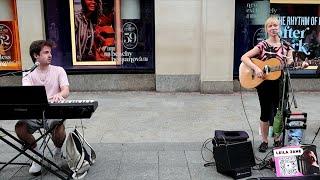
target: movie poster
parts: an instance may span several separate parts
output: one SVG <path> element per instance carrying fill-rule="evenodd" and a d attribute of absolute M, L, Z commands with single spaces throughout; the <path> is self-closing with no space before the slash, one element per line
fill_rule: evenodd
<path fill-rule="evenodd" d="M 278 16 L 280 21 L 281 27 L 280 36 L 283 42 L 285 41 L 289 42 L 294 50 L 293 54 L 295 67 L 299 67 L 303 61 L 309 62 L 309 68 L 302 70 L 292 70 L 291 73 L 294 74 L 318 74 L 317 70 L 320 64 L 320 4 L 276 4 L 271 4 L 271 13 Z"/>
<path fill-rule="evenodd" d="M 21 70 L 21 66 L 20 53 L 18 41 L 17 37 L 17 33 L 18 29 L 16 27 L 15 21 L 0 21 L 0 70 Z"/>

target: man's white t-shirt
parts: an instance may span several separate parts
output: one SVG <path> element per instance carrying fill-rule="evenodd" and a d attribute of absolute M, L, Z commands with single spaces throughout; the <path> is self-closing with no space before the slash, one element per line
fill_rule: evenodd
<path fill-rule="evenodd" d="M 48 70 L 44 72 L 43 72 L 37 68 L 27 76 L 22 79 L 22 85 L 25 86 L 37 86 L 44 85 L 46 90 L 47 96 L 48 98 L 60 92 L 61 91 L 61 87 L 65 86 L 69 86 L 67 75 L 65 71 L 62 67 L 51 65 L 49 65 Z"/>

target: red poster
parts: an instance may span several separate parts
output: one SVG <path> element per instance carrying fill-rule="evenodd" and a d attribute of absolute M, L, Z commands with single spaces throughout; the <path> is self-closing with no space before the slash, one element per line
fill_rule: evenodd
<path fill-rule="evenodd" d="M 21 64 L 19 47 L 17 35 L 16 21 L 0 21 L 0 70 L 21 70 Z"/>
<path fill-rule="evenodd" d="M 92 1 L 70 0 L 71 27 L 73 52 L 73 65 L 121 65 L 121 51 L 120 6 L 120 0 L 98 0 Z"/>

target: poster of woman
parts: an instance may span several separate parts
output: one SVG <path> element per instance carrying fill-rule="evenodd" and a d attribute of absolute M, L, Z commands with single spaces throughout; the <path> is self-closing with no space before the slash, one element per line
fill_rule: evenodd
<path fill-rule="evenodd" d="M 120 0 L 70 0 L 71 33 L 72 40 L 73 65 L 117 65 L 121 63 L 117 54 L 121 54 L 120 9 Z"/>

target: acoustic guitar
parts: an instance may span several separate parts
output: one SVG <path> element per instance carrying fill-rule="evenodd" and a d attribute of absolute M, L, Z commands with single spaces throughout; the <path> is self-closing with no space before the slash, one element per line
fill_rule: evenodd
<path fill-rule="evenodd" d="M 283 65 L 281 64 L 279 59 L 275 58 L 272 58 L 265 61 L 262 61 L 258 59 L 254 58 L 251 58 L 252 62 L 256 65 L 265 73 L 265 77 L 264 79 L 256 77 L 254 71 L 252 69 L 242 62 L 239 67 L 239 78 L 241 86 L 248 89 L 255 88 L 265 80 L 274 80 L 278 79 L 281 75 L 281 70 L 283 69 Z M 302 67 L 303 62 L 307 62 L 309 64 L 309 68 L 311 66 L 320 66 L 320 60 L 319 58 L 315 58 L 315 59 L 295 62 L 293 64 L 294 67 L 290 70 L 295 70 L 302 69 L 301 65 Z"/>
<path fill-rule="evenodd" d="M 255 88 L 265 80 L 274 80 L 278 79 L 281 75 L 281 72 L 282 66 L 280 62 L 281 61 L 276 58 L 272 58 L 265 61 L 262 61 L 258 59 L 254 58 L 251 58 L 252 62 L 260 68 L 265 74 L 265 78 L 263 79 L 255 76 L 255 73 L 253 69 L 252 69 L 242 62 L 239 67 L 239 78 L 241 86 L 248 89 Z"/>
<path fill-rule="evenodd" d="M 249 67 L 242 62 L 240 65 L 239 70 L 239 78 L 241 86 L 248 89 L 255 88 L 265 80 L 274 80 L 278 79 L 281 75 L 281 70 L 283 69 L 283 65 L 280 62 L 280 60 L 276 58 L 272 58 L 265 61 L 262 61 L 258 59 L 254 58 L 251 58 L 252 62 L 258 66 L 265 74 L 265 78 L 264 79 L 256 77 L 254 71 Z M 309 64 L 309 68 L 311 66 L 319 66 L 320 64 L 320 60 L 319 58 L 315 58 L 315 59 L 296 62 L 292 63 L 294 67 L 289 70 L 295 70 L 302 69 L 301 65 L 302 66 L 303 62 L 307 62 Z"/>

